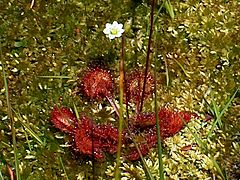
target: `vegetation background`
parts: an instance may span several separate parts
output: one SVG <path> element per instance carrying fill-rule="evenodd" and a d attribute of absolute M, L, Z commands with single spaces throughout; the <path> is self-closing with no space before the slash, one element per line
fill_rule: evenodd
<path fill-rule="evenodd" d="M 112 118 L 111 112 L 104 110 L 97 111 L 99 104 L 91 102 L 87 103 L 84 97 L 76 95 L 77 84 L 83 72 L 89 67 L 100 65 L 110 70 L 117 80 L 121 45 L 120 40 L 109 41 L 102 32 L 106 23 L 116 20 L 129 28 L 126 34 L 126 72 L 145 66 L 149 27 L 150 5 L 149 1 L 126 0 L 121 2 L 108 0 L 97 1 L 89 0 L 84 1 L 76 0 L 49 0 L 45 1 L 37 0 L 0 0 L 0 32 L 1 54 L 0 67 L 1 71 L 0 88 L 0 178 L 9 179 L 11 170 L 16 172 L 15 161 L 19 162 L 18 172 L 22 179 L 70 179 L 93 178 L 93 174 L 104 179 L 111 179 L 111 166 L 114 160 L 109 157 L 108 161 L 96 164 L 95 170 L 92 166 L 91 161 L 75 156 L 70 147 L 69 137 L 57 131 L 49 121 L 49 115 L 54 105 L 59 104 L 73 108 L 76 106 L 79 113 L 84 112 L 88 114 L 95 112 L 96 122 L 106 121 Z M 166 179 L 182 179 L 189 177 L 203 179 L 209 178 L 236 179 L 240 178 L 240 131 L 240 95 L 239 91 L 240 71 L 240 0 L 179 0 L 171 2 L 176 17 L 171 18 L 165 7 L 160 11 L 154 26 L 153 51 L 159 52 L 157 57 L 158 89 L 158 101 L 161 106 L 167 105 L 193 111 L 202 115 L 211 114 L 213 120 L 206 122 L 202 120 L 201 128 L 194 124 L 189 124 L 190 128 L 198 127 L 196 132 L 207 145 L 213 155 L 217 161 L 223 175 L 219 171 L 211 162 L 205 166 L 199 164 L 207 162 L 201 159 L 203 153 L 208 155 L 210 151 L 198 153 L 200 148 L 192 149 L 189 156 L 182 158 L 180 147 L 175 142 L 181 143 L 182 139 L 189 136 L 194 139 L 186 129 L 174 139 L 169 139 L 164 146 L 164 166 Z M 140 179 L 145 177 L 144 173 L 138 173 L 140 164 L 127 161 L 123 168 L 124 172 L 123 177 Z M 158 177 L 152 164 L 147 160 L 154 178 Z M 145 105 L 145 110 L 153 110 L 153 104 L 149 102 Z M 173 147 L 177 148 L 177 157 L 171 152 Z M 162 1 L 158 1 L 155 12 L 160 8 Z M 213 126 L 212 136 L 206 136 Z M 154 162 L 154 152 L 148 158 Z M 16 141 L 14 146 L 13 133 L 15 129 Z"/>

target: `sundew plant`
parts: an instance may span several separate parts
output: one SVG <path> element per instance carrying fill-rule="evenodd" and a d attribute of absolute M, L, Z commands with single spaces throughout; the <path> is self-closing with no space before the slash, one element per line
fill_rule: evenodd
<path fill-rule="evenodd" d="M 239 140 L 240 94 L 239 90 L 240 78 L 240 1 L 215 0 L 187 0 L 183 1 L 155 0 L 96 1 L 88 0 L 50 0 L 46 1 L 32 0 L 27 1 L 3 0 L 0 3 L 0 147 L 0 179 L 22 180 L 29 179 L 165 179 L 240 179 L 240 147 Z"/>

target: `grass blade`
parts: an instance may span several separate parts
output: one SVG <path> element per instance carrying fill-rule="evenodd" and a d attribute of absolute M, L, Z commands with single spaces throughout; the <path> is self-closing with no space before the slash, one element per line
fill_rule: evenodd
<path fill-rule="evenodd" d="M 34 132 L 27 123 L 25 123 L 20 115 L 13 110 L 17 117 L 17 118 L 26 131 L 33 137 L 35 138 L 40 145 L 45 146 L 45 144 L 37 134 L 37 133 Z"/>
<path fill-rule="evenodd" d="M 141 160 L 143 164 L 144 168 L 147 172 L 147 176 L 152 180 L 154 180 L 154 179 L 145 161 L 143 157 L 139 147 L 134 138 L 132 135 L 132 133 L 128 127 L 127 128 L 128 132 L 134 144 L 134 145 L 136 148 L 139 154 Z"/>
<path fill-rule="evenodd" d="M 157 42 L 158 42 L 156 39 L 156 52 L 154 60 L 154 98 L 155 114 L 157 130 L 157 139 L 158 145 L 157 143 L 158 153 L 159 169 L 159 174 L 160 180 L 164 180 L 163 161 L 162 158 L 162 148 L 161 139 L 160 124 L 158 115 L 158 111 L 157 96 L 157 69 L 156 71 L 157 65 L 157 61 L 158 53 L 157 49 L 158 47 Z M 157 36 L 156 34 L 155 38 Z"/>
<path fill-rule="evenodd" d="M 36 77 L 43 78 L 49 78 L 52 79 L 50 78 L 55 79 L 69 79 L 72 77 L 66 76 L 38 76 Z"/>
<path fill-rule="evenodd" d="M 32 150 L 28 136 L 27 132 L 25 131 L 24 131 L 26 138 L 26 139 L 28 146 L 29 150 L 32 151 Z"/>
<path fill-rule="evenodd" d="M 25 129 L 31 136 L 35 138 L 40 145 L 45 146 L 45 144 L 37 134 L 24 122 L 20 120 L 21 123 Z"/>
<path fill-rule="evenodd" d="M 191 130 L 191 129 L 182 117 L 181 118 L 185 125 L 191 133 L 199 146 L 201 150 L 205 153 L 208 151 L 207 148 L 206 144 L 205 144 L 197 134 Z"/>
<path fill-rule="evenodd" d="M 221 175 L 222 179 L 226 180 L 224 179 L 226 179 L 226 177 L 223 173 L 220 167 L 214 157 L 210 154 L 210 158 L 214 165 L 214 166 L 219 174 Z"/>
<path fill-rule="evenodd" d="M 155 17 L 154 18 L 153 23 L 155 24 L 156 21 L 164 5 L 166 1 L 167 0 L 164 0 L 159 8 Z"/>
<path fill-rule="evenodd" d="M 162 151 L 163 153 L 162 148 L 161 140 L 160 131 L 160 125 L 158 115 L 157 109 L 158 109 L 157 101 L 156 88 L 156 68 L 154 68 L 155 79 L 154 82 L 155 80 L 155 85 L 154 89 L 155 93 L 154 92 L 155 96 L 154 98 L 155 110 L 156 125 L 157 127 L 157 139 L 158 143 L 157 146 L 158 152 L 159 168 L 159 174 L 160 180 L 164 180 L 163 164 L 162 155 Z"/>
<path fill-rule="evenodd" d="M 68 176 L 66 172 L 66 170 L 61 157 L 59 156 L 58 158 L 61 165 L 62 170 L 63 169 L 66 179 L 67 180 L 69 180 Z"/>
<path fill-rule="evenodd" d="M 203 153 L 207 155 L 208 153 L 210 156 L 210 158 L 212 162 L 218 173 L 219 173 L 223 180 L 227 179 L 226 178 L 226 177 L 223 173 L 223 172 L 220 167 L 216 160 L 215 159 L 212 155 L 210 150 L 207 147 L 206 143 L 204 143 L 198 135 L 197 133 L 193 132 L 189 126 L 188 125 L 183 118 L 183 117 L 180 116 L 180 117 L 185 125 L 189 130 L 192 134 L 200 148 Z"/>
<path fill-rule="evenodd" d="M 215 101 L 212 101 L 213 106 L 214 114 L 216 118 L 215 121 L 216 119 L 216 124 L 218 124 L 220 128 L 222 128 L 222 124 L 221 119 L 219 115 L 220 114 L 219 109 L 219 107 L 217 106 Z"/>
<path fill-rule="evenodd" d="M 0 171 L 0 179 L 3 180 L 4 180 L 1 170 Z"/>
<path fill-rule="evenodd" d="M 8 115 L 10 119 L 11 130 L 12 134 L 12 138 L 14 154 L 15 167 L 16 171 L 16 176 L 17 180 L 21 180 L 19 169 L 19 164 L 18 155 L 17 155 L 18 153 L 16 139 L 16 131 L 14 126 L 14 122 L 13 115 L 11 110 L 11 106 L 8 93 L 8 88 L 7 81 L 4 69 L 4 66 L 3 69 L 3 74 L 5 87 L 6 95 L 8 110 Z"/>
<path fill-rule="evenodd" d="M 188 73 L 181 64 L 180 62 L 175 59 L 174 59 L 176 63 L 177 63 L 184 73 L 188 78 L 190 77 Z"/>
<path fill-rule="evenodd" d="M 4 64 L 2 62 L 2 69 L 4 82 L 5 92 L 7 103 L 7 110 L 8 116 L 10 120 L 10 124 L 11 128 L 12 138 L 14 154 L 15 168 L 16 172 L 16 176 L 17 180 L 21 180 L 20 174 L 19 167 L 18 153 L 16 139 L 16 131 L 15 129 L 13 115 L 11 109 L 10 96 L 9 98 L 8 84 L 6 75 L 5 70 Z M 2 54 L 1 43 L 0 45 L 0 57 L 2 61 Z"/>
<path fill-rule="evenodd" d="M 74 111 L 76 116 L 79 121 L 80 115 L 79 117 L 79 113 L 76 106 L 74 102 L 73 101 Z"/>
<path fill-rule="evenodd" d="M 217 124 L 219 124 L 220 127 L 222 127 L 222 123 L 221 118 L 231 104 L 239 89 L 238 87 L 237 89 L 233 94 L 226 104 L 224 106 L 222 110 L 221 111 L 220 113 L 219 110 L 220 108 L 217 106 L 215 101 L 214 100 L 212 96 L 212 100 L 213 108 L 209 108 L 211 109 L 215 112 L 213 114 L 216 116 L 212 126 L 207 136 L 208 137 L 210 137 Z"/>
<path fill-rule="evenodd" d="M 208 110 L 209 108 L 210 114 L 214 115 L 214 111 L 210 104 L 208 103 L 205 97 L 203 97 L 204 100 L 207 105 Z"/>
<path fill-rule="evenodd" d="M 173 19 L 174 19 L 175 16 L 172 4 L 171 4 L 170 0 L 166 0 L 164 5 L 172 20 Z"/>
<path fill-rule="evenodd" d="M 229 100 L 225 105 L 221 112 L 220 112 L 219 116 L 221 117 L 231 104 L 234 98 L 239 90 L 239 86 L 237 89 L 233 94 Z"/>

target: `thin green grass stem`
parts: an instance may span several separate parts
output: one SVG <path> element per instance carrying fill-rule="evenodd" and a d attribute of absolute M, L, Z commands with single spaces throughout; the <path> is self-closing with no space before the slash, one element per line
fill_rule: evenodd
<path fill-rule="evenodd" d="M 123 124 L 125 123 L 126 126 L 129 133 L 132 138 L 134 144 L 138 152 L 143 163 L 143 165 L 145 169 L 147 172 L 147 174 L 151 180 L 154 180 L 148 167 L 145 161 L 137 144 L 134 140 L 134 138 L 132 137 L 130 129 L 128 127 L 126 122 L 124 122 L 123 113 L 123 108 L 124 110 L 123 104 L 123 100 L 124 86 L 123 81 L 124 83 L 124 73 L 125 75 L 124 68 L 125 49 L 125 39 L 123 35 L 122 42 L 122 57 L 120 63 L 120 100 L 119 119 L 119 127 L 118 129 L 119 133 L 118 146 L 117 153 L 116 166 L 115 179 L 121 179 L 120 164 L 121 166 L 121 154 L 122 142 L 122 138 Z"/>
<path fill-rule="evenodd" d="M 160 13 L 162 9 L 164 4 L 165 4 L 166 0 L 164 0 L 159 8 L 155 17 L 154 18 L 153 22 L 155 25 L 156 20 L 157 20 Z"/>
<path fill-rule="evenodd" d="M 147 172 L 147 176 L 152 180 L 154 180 L 154 179 L 150 171 L 150 170 L 147 165 L 144 158 L 143 157 L 143 156 L 137 143 L 132 135 L 132 133 L 130 129 L 126 126 L 127 128 L 127 132 L 128 130 L 129 136 L 130 136 L 132 141 L 133 141 L 134 145 L 136 148 L 139 154 L 141 160 L 143 164 L 144 168 Z"/>
<path fill-rule="evenodd" d="M 174 60 L 179 66 L 187 77 L 189 78 L 190 76 L 188 73 L 181 64 L 180 62 L 175 59 Z"/>
<path fill-rule="evenodd" d="M 228 102 L 227 102 L 222 110 L 219 115 L 221 117 L 225 112 L 231 104 L 236 95 L 239 90 L 239 87 L 238 87 L 231 97 Z"/>
<path fill-rule="evenodd" d="M 174 10 L 170 1 L 171 0 L 166 0 L 164 3 L 164 5 L 172 20 L 173 20 L 175 16 L 174 11 Z"/>
<path fill-rule="evenodd" d="M 219 117 L 220 113 L 219 106 L 217 106 L 217 104 L 215 100 L 214 99 L 213 94 L 211 91 L 211 96 L 213 108 L 213 111 L 216 118 L 216 122 L 217 122 L 220 128 L 222 128 L 222 122 L 220 116 Z"/>
<path fill-rule="evenodd" d="M 0 179 L 3 180 L 4 180 L 3 176 L 0 169 Z"/>
<path fill-rule="evenodd" d="M 43 78 L 56 79 L 69 79 L 72 77 L 66 76 L 38 76 L 36 77 Z"/>
<path fill-rule="evenodd" d="M 154 60 L 154 104 L 155 114 L 157 130 L 157 139 L 158 143 L 157 145 L 158 153 L 159 169 L 159 174 L 160 180 L 164 180 L 163 161 L 162 158 L 162 152 L 163 152 L 162 150 L 161 137 L 160 124 L 158 115 L 158 111 L 157 96 L 157 69 L 156 71 L 157 63 L 157 46 L 158 48 L 157 43 L 157 39 L 156 41 L 156 52 Z"/>
<path fill-rule="evenodd" d="M 14 124 L 14 120 L 13 115 L 11 109 L 11 105 L 9 96 L 8 85 L 6 74 L 5 70 L 4 63 L 2 63 L 2 68 L 4 83 L 6 97 L 7 103 L 7 110 L 8 116 L 10 120 L 11 131 L 12 135 L 13 148 L 14 152 L 14 157 L 16 173 L 16 178 L 17 180 L 21 180 L 21 178 L 19 168 L 19 164 L 18 153 L 16 139 L 16 132 Z M 2 62 L 3 57 L 2 52 L 2 46 L 0 42 L 0 57 Z"/>
<path fill-rule="evenodd" d="M 31 145 L 29 140 L 28 135 L 26 132 L 27 131 L 24 131 L 25 137 L 26 135 L 26 139 L 28 146 L 29 150 L 32 151 Z"/>
<path fill-rule="evenodd" d="M 215 115 L 215 119 L 209 132 L 207 136 L 209 138 L 212 134 L 214 130 L 217 125 L 218 124 L 220 128 L 222 127 L 222 123 L 221 118 L 226 111 L 228 109 L 237 93 L 239 89 L 238 87 L 237 89 L 233 94 L 226 104 L 225 104 L 223 108 L 220 113 L 220 108 L 217 106 L 215 101 L 213 97 L 213 95 L 211 95 L 211 101 L 213 106 L 212 108 L 208 102 L 207 104 L 210 109 L 211 113 Z M 205 100 L 207 103 L 206 99 Z"/>
<path fill-rule="evenodd" d="M 1 141 L 2 144 L 8 147 L 12 147 L 10 145 L 3 141 Z"/>
<path fill-rule="evenodd" d="M 220 174 L 223 180 L 226 180 L 228 178 L 223 174 L 222 170 L 217 162 L 214 157 L 210 154 L 210 158 L 214 165 L 214 166 L 219 174 Z"/>
<path fill-rule="evenodd" d="M 12 135 L 12 139 L 14 155 L 15 166 L 16 174 L 16 178 L 17 180 L 21 180 L 19 168 L 19 164 L 18 153 L 16 139 L 16 132 L 14 124 L 14 120 L 11 108 L 10 98 L 9 97 L 8 84 L 5 71 L 4 64 L 2 64 L 4 83 L 6 95 L 7 105 L 8 116 L 10 120 L 11 131 Z M 2 52 L 0 49 L 1 53 L 1 60 L 2 58 Z"/>
<path fill-rule="evenodd" d="M 79 121 L 80 115 L 79 117 L 79 113 L 76 106 L 74 102 L 73 101 L 74 111 L 76 116 Z"/>
<path fill-rule="evenodd" d="M 120 117 L 120 113 L 118 108 L 112 97 L 106 96 L 107 99 L 113 108 L 116 113 L 118 117 Z"/>
<path fill-rule="evenodd" d="M 149 168 L 148 167 L 145 161 L 145 159 L 144 159 L 140 149 L 132 134 L 131 130 L 130 130 L 126 121 L 125 120 L 124 118 L 123 121 L 125 127 L 126 127 L 130 137 L 131 137 L 132 142 L 133 140 L 134 145 L 136 148 L 139 154 L 141 160 L 143 164 L 144 170 L 147 176 L 148 177 L 152 180 L 154 180 L 154 178 L 153 178 Z"/>
<path fill-rule="evenodd" d="M 63 169 L 66 179 L 67 180 L 69 180 L 68 176 L 66 172 L 66 170 L 61 157 L 59 156 L 58 158 L 61 165 L 62 170 Z"/>
<path fill-rule="evenodd" d="M 39 145 L 44 146 L 45 146 L 45 144 L 39 136 L 38 134 L 33 131 L 27 123 L 25 123 L 21 116 L 16 112 L 14 112 L 16 111 L 12 109 L 16 116 L 19 121 L 24 128 L 30 135 L 36 139 L 39 144 Z"/>
<path fill-rule="evenodd" d="M 227 179 L 219 165 L 215 159 L 211 152 L 207 147 L 206 143 L 204 143 L 198 135 L 198 134 L 191 130 L 191 129 L 188 125 L 183 118 L 183 117 L 180 116 L 180 117 L 185 125 L 189 130 L 195 139 L 201 150 L 204 154 L 209 155 L 212 162 L 217 171 L 222 178 L 224 180 L 226 180 Z"/>
<path fill-rule="evenodd" d="M 116 167 L 115 178 L 116 180 L 121 179 L 121 174 L 120 170 L 121 160 L 120 161 L 121 156 L 122 140 L 123 123 L 124 119 L 123 114 L 124 106 L 123 108 L 123 103 L 124 85 L 124 67 L 125 49 L 125 38 L 123 33 L 122 40 L 122 49 L 121 53 L 120 68 L 120 78 L 119 82 L 120 94 L 120 101 L 119 118 L 119 125 L 118 129 L 119 133 L 118 143 L 117 152 Z"/>

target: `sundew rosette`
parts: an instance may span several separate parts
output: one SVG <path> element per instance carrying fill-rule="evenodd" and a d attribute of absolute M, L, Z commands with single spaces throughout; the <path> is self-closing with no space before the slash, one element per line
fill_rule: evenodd
<path fill-rule="evenodd" d="M 81 81 L 81 87 L 83 94 L 91 99 L 100 100 L 104 98 L 105 97 L 109 98 L 112 96 L 113 88 L 113 80 L 111 75 L 109 71 L 103 69 L 98 67 L 94 68 L 92 68 L 87 71 L 83 76 L 82 80 Z"/>
<path fill-rule="evenodd" d="M 118 116 L 119 116 L 119 111 L 114 101 L 113 97 L 114 87 L 114 83 L 110 71 L 103 69 L 99 67 L 95 67 L 97 68 L 92 68 L 85 72 L 81 80 L 80 87 L 82 93 L 91 100 L 95 100 L 99 101 L 103 99 L 104 98 L 106 98 L 109 102 Z"/>
<path fill-rule="evenodd" d="M 78 120 L 75 115 L 69 108 L 65 107 L 54 107 L 51 114 L 51 120 L 56 128 L 62 131 L 71 135 L 72 141 L 72 146 L 77 154 L 78 153 L 84 156 L 92 158 L 96 160 L 101 161 L 105 159 L 106 153 L 110 154 L 114 154 L 117 152 L 117 148 L 119 136 L 118 128 L 110 124 L 96 124 L 94 120 L 90 118 L 83 114 L 81 114 Z M 124 147 L 122 156 L 126 159 L 133 161 L 139 160 L 141 155 L 145 156 L 149 153 L 150 149 L 156 146 L 157 142 L 157 134 L 155 114 L 153 111 L 148 113 L 140 113 L 135 116 L 130 120 L 128 128 L 124 128 L 122 136 L 123 146 Z M 168 137 L 173 136 L 177 133 L 183 128 L 185 123 L 189 122 L 192 117 L 196 117 L 194 113 L 161 108 L 158 113 L 160 119 L 161 139 L 163 140 Z M 135 147 L 138 146 L 138 149 Z"/>
<path fill-rule="evenodd" d="M 133 70 L 133 71 L 129 73 L 126 75 L 125 92 L 126 102 L 132 102 L 136 104 L 136 109 L 138 113 L 140 107 L 139 107 L 142 96 L 143 85 L 144 81 L 144 77 L 145 75 L 143 71 L 141 70 Z M 145 99 L 150 97 L 153 92 L 154 82 L 152 74 L 150 72 L 147 74 L 146 81 L 144 96 Z"/>
<path fill-rule="evenodd" d="M 155 113 L 151 112 L 147 112 L 143 113 L 138 114 L 130 120 L 132 135 L 138 145 L 139 146 L 139 151 L 137 149 L 133 144 L 133 140 L 131 144 L 131 138 L 127 138 L 128 143 L 129 143 L 128 147 L 132 147 L 127 150 L 129 153 L 126 154 L 126 158 L 133 161 L 140 159 L 140 154 L 139 152 L 140 151 L 142 156 L 146 156 L 149 152 L 151 148 L 155 147 L 157 143 L 157 137 L 156 118 Z M 159 121 L 160 129 L 161 140 L 163 140 L 169 137 L 173 136 L 183 129 L 185 125 L 185 123 L 187 123 L 192 119 L 190 118 L 196 117 L 196 114 L 194 113 L 189 112 L 185 111 L 179 111 L 165 108 L 161 108 L 158 112 Z"/>

